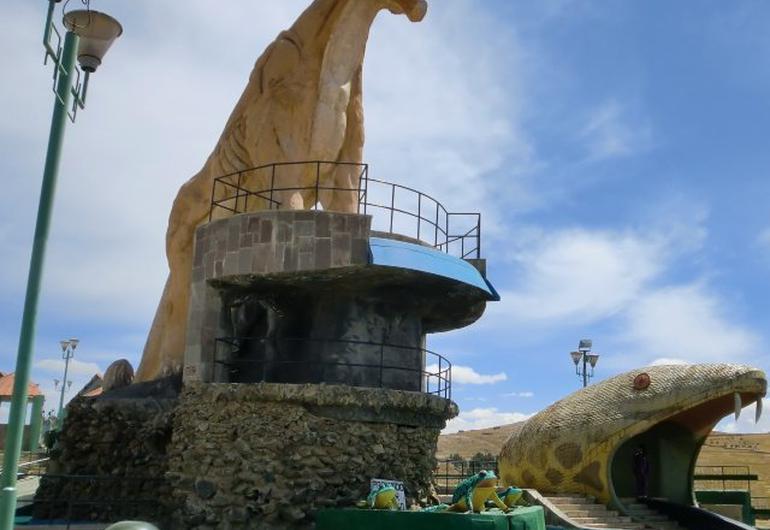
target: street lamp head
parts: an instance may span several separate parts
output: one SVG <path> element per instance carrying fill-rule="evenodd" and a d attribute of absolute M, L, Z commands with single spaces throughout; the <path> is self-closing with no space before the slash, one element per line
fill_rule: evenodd
<path fill-rule="evenodd" d="M 79 339 L 75 338 L 71 338 L 69 341 L 73 351 L 76 349 L 79 343 Z"/>
<path fill-rule="evenodd" d="M 599 358 L 599 354 L 593 353 L 590 353 L 586 354 L 587 359 L 591 367 L 593 368 L 595 367 L 597 363 Z"/>
<path fill-rule="evenodd" d="M 82 69 L 87 72 L 94 72 L 101 63 L 104 56 L 116 38 L 122 34 L 123 29 L 119 22 L 110 16 L 100 12 L 91 10 L 74 10 L 66 13 L 63 22 L 66 28 L 79 36 L 78 61 Z"/>
<path fill-rule="evenodd" d="M 573 351 L 569 353 L 575 365 L 577 366 L 580 361 L 582 354 L 580 351 Z"/>
<path fill-rule="evenodd" d="M 66 340 L 62 340 L 58 342 L 60 342 L 60 347 L 61 345 L 62 352 L 66 352 L 70 345 L 70 341 Z"/>
<path fill-rule="evenodd" d="M 592 340 L 590 339 L 580 339 L 578 350 L 581 352 L 587 352 L 591 350 L 592 346 Z"/>

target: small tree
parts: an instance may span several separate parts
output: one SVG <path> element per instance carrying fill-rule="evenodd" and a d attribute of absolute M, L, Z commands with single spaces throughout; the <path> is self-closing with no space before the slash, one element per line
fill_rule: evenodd
<path fill-rule="evenodd" d="M 459 453 L 453 453 L 448 456 L 447 461 L 451 463 L 455 469 L 455 470 L 459 471 L 464 468 L 465 460 Z"/>
<path fill-rule="evenodd" d="M 497 466 L 497 459 L 495 455 L 489 452 L 481 452 L 479 451 L 472 456 L 468 462 L 468 466 L 472 474 L 483 469 L 495 470 Z"/>

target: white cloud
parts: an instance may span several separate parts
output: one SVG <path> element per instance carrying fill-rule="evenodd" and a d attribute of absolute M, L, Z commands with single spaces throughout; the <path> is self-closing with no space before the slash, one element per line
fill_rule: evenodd
<path fill-rule="evenodd" d="M 45 395 L 44 411 L 57 411 L 62 389 L 62 383 L 64 372 L 64 359 L 41 359 L 33 364 L 34 373 L 31 381 L 38 384 L 41 392 Z M 94 375 L 103 373 L 99 365 L 91 362 L 85 362 L 74 358 L 70 360 L 67 378 L 73 384 L 64 386 L 64 406 L 68 403 L 85 385 Z M 6 413 L 0 413 L 0 420 L 4 419 Z"/>
<path fill-rule="evenodd" d="M 534 397 L 534 392 L 528 391 L 522 391 L 518 392 L 513 392 L 503 393 L 499 395 L 502 397 L 510 397 L 529 398 Z"/>
<path fill-rule="evenodd" d="M 526 239 L 511 258 L 518 269 L 514 286 L 501 290 L 502 302 L 490 304 L 480 325 L 502 335 L 517 327 L 529 329 L 533 326 L 555 330 L 569 326 L 585 327 L 610 323 L 614 329 L 605 335 L 604 344 L 612 343 L 612 354 L 603 359 L 602 365 L 610 369 L 627 369 L 652 362 L 757 362 L 760 342 L 759 335 L 739 320 L 731 306 L 706 279 L 685 281 L 667 281 L 667 276 L 682 260 L 701 248 L 708 235 L 704 227 L 708 213 L 702 206 L 692 205 L 684 210 L 690 221 L 686 222 L 669 210 L 680 200 L 673 197 L 669 203 L 655 207 L 655 222 L 649 231 L 566 229 L 549 232 L 540 230 L 536 236 Z"/>
<path fill-rule="evenodd" d="M 580 133 L 580 138 L 585 142 L 589 160 L 600 160 L 634 154 L 647 148 L 650 144 L 652 132 L 650 126 L 644 120 L 631 118 L 627 109 L 618 100 L 610 99 L 591 111 L 586 124 Z"/>
<path fill-rule="evenodd" d="M 82 375 L 90 377 L 101 372 L 100 367 L 95 363 L 85 362 L 75 359 L 71 359 L 69 363 L 68 372 L 69 375 Z M 61 359 L 43 359 L 34 363 L 34 368 L 40 370 L 55 373 L 53 374 L 63 375 L 65 365 L 65 361 Z"/>
<path fill-rule="evenodd" d="M 687 361 L 682 359 L 674 358 L 658 358 L 649 363 L 651 366 L 672 365 L 684 365 L 691 364 Z"/>
<path fill-rule="evenodd" d="M 87 108 L 79 114 L 77 123 L 68 127 L 45 272 L 42 307 L 66 312 L 70 318 L 141 329 L 149 326 L 166 277 L 164 237 L 171 201 L 180 185 L 197 171 L 210 152 L 246 82 L 253 63 L 271 41 L 308 5 L 302 0 L 259 4 L 243 0 L 230 2 L 226 10 L 202 1 L 159 4 L 146 0 L 126 6 L 116 2 L 108 7 L 127 29 L 92 80 Z M 372 31 L 365 66 L 366 159 L 372 164 L 372 175 L 414 186 L 436 196 L 451 208 L 466 210 L 485 204 L 492 218 L 500 185 L 485 177 L 502 163 L 502 153 L 524 163 L 531 155 L 531 148 L 516 119 L 522 103 L 523 69 L 513 34 L 470 1 L 457 1 L 449 10 L 437 2 L 421 24 L 412 24 L 404 17 L 381 13 Z M 42 10 L 25 5 L 12 5 L 13 29 L 0 35 L 0 43 L 19 52 L 1 57 L 2 71 L 13 72 L 30 89 L 16 90 L 8 83 L 0 85 L 0 98 L 8 104 L 0 129 L 0 161 L 8 180 L 0 202 L 0 240 L 8 273 L 0 276 L 0 299 L 17 299 L 23 294 L 37 195 L 42 164 L 51 103 L 49 70 L 39 65 Z M 495 42 L 480 37 L 495 33 Z"/>
<path fill-rule="evenodd" d="M 452 382 L 459 384 L 474 384 L 476 385 L 491 384 L 507 380 L 507 376 L 504 372 L 488 375 L 480 374 L 470 367 L 459 365 L 452 365 Z M 438 365 L 428 365 L 425 370 L 431 373 L 438 373 L 439 369 Z"/>
<path fill-rule="evenodd" d="M 446 427 L 442 432 L 446 434 L 457 432 L 461 430 L 469 430 L 480 429 L 513 423 L 526 420 L 533 415 L 519 412 L 504 412 L 500 411 L 496 408 L 477 408 L 467 411 L 460 412 L 458 416 L 448 422 Z"/>
<path fill-rule="evenodd" d="M 757 235 L 756 242 L 760 249 L 764 252 L 770 255 L 770 227 L 764 229 Z"/>
<path fill-rule="evenodd" d="M 527 322 L 568 320 L 572 323 L 584 323 L 611 316 L 628 306 L 640 293 L 646 282 L 659 274 L 665 249 L 659 241 L 636 234 L 569 229 L 548 234 L 521 251 L 514 258 L 521 271 L 518 287 L 501 292 L 503 302 L 489 306 L 490 318 L 507 322 Z"/>
<path fill-rule="evenodd" d="M 770 414 L 767 410 L 768 403 L 766 397 L 763 402 L 762 416 L 758 422 L 755 421 L 756 409 L 756 404 L 753 403 L 742 410 L 739 419 L 735 421 L 733 414 L 722 420 L 715 430 L 731 433 L 765 433 L 770 432 Z"/>
<path fill-rule="evenodd" d="M 628 310 L 625 334 L 625 341 L 637 350 L 642 357 L 652 358 L 665 357 L 690 362 L 729 361 L 743 360 L 758 352 L 760 340 L 757 335 L 728 316 L 720 298 L 708 289 L 705 284 L 697 283 L 651 290 L 635 300 Z"/>

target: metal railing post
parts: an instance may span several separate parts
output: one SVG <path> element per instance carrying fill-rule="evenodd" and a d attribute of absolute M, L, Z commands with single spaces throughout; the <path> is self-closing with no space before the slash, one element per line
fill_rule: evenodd
<path fill-rule="evenodd" d="M 247 189 L 244 189 L 244 213 L 248 213 L 248 200 L 250 193 L 251 192 Z"/>
<path fill-rule="evenodd" d="M 219 179 L 215 178 L 212 183 L 211 203 L 210 207 L 209 218 L 209 222 L 213 221 L 212 220 L 214 207 L 215 207 L 216 187 L 216 185 Z"/>
<path fill-rule="evenodd" d="M 316 210 L 319 202 L 319 196 L 320 174 L 320 162 L 319 160 L 316 164 L 316 172 L 315 195 L 315 201 L 313 209 Z"/>
<path fill-rule="evenodd" d="M 270 195 L 270 202 L 269 209 L 272 210 L 273 208 L 274 203 L 273 196 L 275 184 L 275 178 L 276 166 L 274 163 L 272 166 L 271 176 Z"/>
<path fill-rule="evenodd" d="M 436 205 L 436 217 L 434 225 L 434 247 L 438 247 L 438 237 L 439 215 L 439 205 L 438 203 L 434 201 Z"/>
<path fill-rule="evenodd" d="M 450 214 L 445 210 L 445 232 L 446 244 L 446 248 L 445 250 L 448 255 L 449 251 L 449 218 Z"/>
<path fill-rule="evenodd" d="M 238 210 L 239 198 L 240 200 L 241 185 L 242 175 L 240 171 L 239 170 L 238 175 L 237 185 L 236 188 L 235 205 L 234 209 L 236 214 L 239 213 Z"/>
<path fill-rule="evenodd" d="M 447 391 L 448 397 L 446 398 L 452 400 L 452 366 L 450 363 L 449 367 L 449 371 L 447 373 Z"/>
<path fill-rule="evenodd" d="M 379 375 L 379 387 L 383 389 L 383 375 L 384 353 L 384 343 L 380 343 L 380 352 Z"/>
<path fill-rule="evenodd" d="M 480 259 L 481 251 L 481 215 L 479 212 L 477 219 L 476 250 L 476 259 Z"/>
<path fill-rule="evenodd" d="M 418 241 L 420 239 L 421 225 L 421 203 L 422 193 L 418 191 L 418 206 L 417 227 L 417 237 Z"/>

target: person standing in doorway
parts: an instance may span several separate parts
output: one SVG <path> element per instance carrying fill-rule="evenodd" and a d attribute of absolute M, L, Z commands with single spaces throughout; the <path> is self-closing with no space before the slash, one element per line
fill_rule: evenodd
<path fill-rule="evenodd" d="M 649 485 L 650 465 L 644 445 L 640 445 L 633 453 L 633 471 L 635 482 L 636 496 L 639 498 L 644 498 L 648 497 L 649 491 Z"/>

